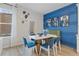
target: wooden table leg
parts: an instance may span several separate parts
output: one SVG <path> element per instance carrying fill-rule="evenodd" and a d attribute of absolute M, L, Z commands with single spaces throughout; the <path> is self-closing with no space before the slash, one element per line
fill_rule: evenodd
<path fill-rule="evenodd" d="M 41 46 L 41 40 L 37 40 L 36 49 L 37 47 L 36 51 L 37 50 L 36 54 L 39 56 L 41 53 L 41 49 L 40 44 Z M 45 43 L 48 43 L 48 39 L 44 40 L 47 42 Z"/>
<path fill-rule="evenodd" d="M 41 49 L 40 44 L 41 46 L 41 40 L 37 40 L 36 43 L 36 54 L 39 55 L 41 54 Z"/>
<path fill-rule="evenodd" d="M 40 44 L 36 44 L 37 50 L 36 54 L 39 55 L 40 55 Z"/>

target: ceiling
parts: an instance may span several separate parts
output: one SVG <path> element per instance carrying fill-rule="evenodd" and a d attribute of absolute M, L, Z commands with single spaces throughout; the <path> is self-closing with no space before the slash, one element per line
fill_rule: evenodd
<path fill-rule="evenodd" d="M 40 13 L 45 14 L 58 9 L 68 5 L 71 3 L 19 3 L 18 5 L 22 6 L 23 7 L 28 8 L 36 12 Z"/>

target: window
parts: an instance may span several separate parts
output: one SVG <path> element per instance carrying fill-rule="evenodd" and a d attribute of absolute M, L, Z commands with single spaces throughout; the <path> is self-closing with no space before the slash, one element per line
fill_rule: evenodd
<path fill-rule="evenodd" d="M 12 19 L 12 15 L 7 13 L 0 13 L 0 36 L 10 36 L 11 34 L 11 29 Z"/>

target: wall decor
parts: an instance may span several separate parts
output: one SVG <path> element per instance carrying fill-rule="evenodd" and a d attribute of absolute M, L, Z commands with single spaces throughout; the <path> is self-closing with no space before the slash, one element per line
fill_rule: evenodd
<path fill-rule="evenodd" d="M 27 13 L 25 16 L 25 19 L 27 19 L 27 17 L 31 14 Z"/>
<path fill-rule="evenodd" d="M 53 18 L 52 17 L 51 24 L 53 26 L 59 26 L 59 22 L 58 24 L 59 18 L 57 17 Z"/>
<path fill-rule="evenodd" d="M 23 11 L 23 13 L 25 20 L 22 21 L 22 23 L 29 21 L 27 20 L 29 19 L 27 19 L 30 14 L 31 13 L 26 13 L 26 11 Z"/>
<path fill-rule="evenodd" d="M 25 12 L 27 11 L 23 11 L 23 14 L 27 13 Z"/>
<path fill-rule="evenodd" d="M 55 17 L 47 20 L 47 23 L 50 28 L 50 26 L 57 27 L 63 27 L 68 26 L 69 22 L 69 16 L 67 15 L 66 15 L 59 17 Z"/>
<path fill-rule="evenodd" d="M 51 26 L 51 19 L 48 19 L 47 22 L 48 26 Z"/>
<path fill-rule="evenodd" d="M 61 25 L 62 26 L 68 26 L 69 20 L 69 16 L 67 15 L 63 15 L 65 16 L 62 16 L 60 20 L 62 21 L 60 21 Z"/>
<path fill-rule="evenodd" d="M 55 18 L 48 19 L 47 24 L 48 22 L 48 26 L 52 26 L 56 27 L 59 26 L 59 17 L 53 17 Z"/>
<path fill-rule="evenodd" d="M 24 21 L 21 22 L 24 23 Z"/>

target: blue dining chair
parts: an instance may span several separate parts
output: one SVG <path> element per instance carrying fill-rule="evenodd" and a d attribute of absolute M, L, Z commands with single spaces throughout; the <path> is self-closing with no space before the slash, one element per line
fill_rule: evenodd
<path fill-rule="evenodd" d="M 51 34 L 58 36 L 59 37 L 55 38 L 54 37 L 55 41 L 57 41 L 57 45 L 60 52 L 61 54 L 61 31 L 59 30 L 48 30 L 48 33 Z M 57 55 L 57 52 L 56 53 Z"/>
<path fill-rule="evenodd" d="M 54 55 L 57 53 L 55 53 L 57 49 L 55 46 L 57 45 L 57 41 L 54 41 L 56 40 L 52 38 L 50 39 L 49 39 L 48 43 L 46 43 L 41 45 L 41 49 L 42 49 L 48 52 L 48 56 L 50 56 L 50 48 L 54 49 L 53 50 Z"/>
<path fill-rule="evenodd" d="M 29 40 L 31 39 L 23 38 L 25 49 L 26 47 L 25 51 L 26 49 L 28 53 L 26 54 L 29 55 L 29 56 L 33 54 L 34 53 L 32 53 L 34 49 L 36 50 L 35 47 L 36 49 L 35 45 L 35 41 Z"/>

